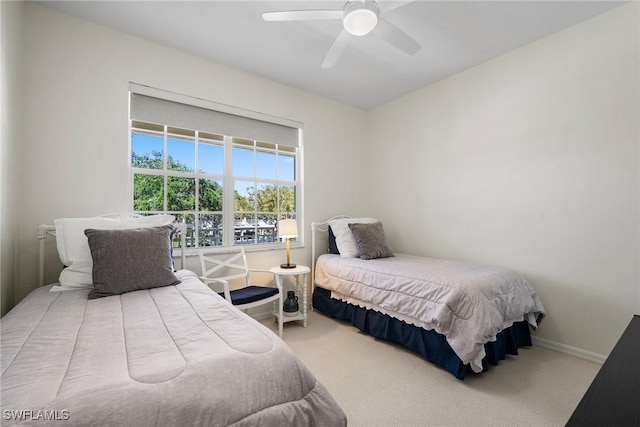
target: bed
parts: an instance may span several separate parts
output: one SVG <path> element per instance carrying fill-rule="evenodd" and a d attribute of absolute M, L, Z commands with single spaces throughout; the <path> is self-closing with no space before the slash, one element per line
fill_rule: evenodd
<path fill-rule="evenodd" d="M 336 318 L 348 321 L 362 331 L 375 337 L 398 343 L 418 353 L 428 360 L 442 367 L 461 380 L 471 373 L 480 373 L 504 359 L 507 354 L 517 355 L 519 347 L 531 346 L 530 328 L 536 328 L 544 316 L 544 308 L 535 290 L 521 275 L 507 269 L 487 265 L 393 253 L 388 245 L 382 224 L 374 218 L 351 218 L 340 216 L 321 223 L 312 223 L 312 256 L 314 263 L 312 282 L 312 299 L 314 309 Z M 326 250 L 316 259 L 315 248 L 319 232 L 327 236 Z"/>
<path fill-rule="evenodd" d="M 139 226 L 129 222 L 120 230 L 99 230 L 97 235 L 108 237 L 95 243 L 95 234 L 87 234 L 93 261 L 93 286 L 80 286 L 62 275 L 64 283 L 38 287 L 1 319 L 2 336 L 1 383 L 3 425 L 32 425 L 45 421 L 67 425 L 159 426 L 192 425 L 230 426 L 259 425 L 272 426 L 293 425 L 346 426 L 345 414 L 323 386 L 281 340 L 272 331 L 235 308 L 201 282 L 193 272 L 174 269 L 171 260 L 172 226 Z M 146 284 L 144 289 L 131 290 L 108 296 L 94 295 L 114 291 L 104 287 L 104 276 L 120 274 L 129 267 L 116 267 L 112 258 L 108 263 L 111 267 L 102 272 L 105 263 L 94 256 L 135 258 L 130 249 L 143 254 L 134 262 L 143 270 L 157 251 L 148 244 L 161 241 L 161 258 L 171 264 L 164 273 L 148 272 L 160 285 Z M 69 234 L 56 224 L 58 246 Z M 105 242 L 117 242 L 115 253 L 110 254 Z M 53 234 L 53 227 L 40 227 L 40 235 Z M 87 224 L 74 224 L 76 233 Z M 66 260 L 66 269 L 74 263 Z"/>

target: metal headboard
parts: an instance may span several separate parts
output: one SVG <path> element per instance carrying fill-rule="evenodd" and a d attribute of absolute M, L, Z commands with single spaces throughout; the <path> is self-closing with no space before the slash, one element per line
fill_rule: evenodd
<path fill-rule="evenodd" d="M 315 285 L 315 275 L 316 253 L 316 231 L 324 232 L 328 232 L 328 225 L 330 221 L 337 219 L 345 218 L 349 218 L 349 216 L 341 215 L 337 215 L 323 222 L 311 222 L 311 229 L 312 233 L 311 240 L 312 261 L 311 272 L 311 295 L 313 296 Z"/>
<path fill-rule="evenodd" d="M 50 236 L 55 237 L 55 226 L 51 225 L 46 225 L 42 224 L 37 229 L 37 237 L 39 240 L 39 270 L 38 285 L 43 287 L 45 279 L 45 239 Z"/>
<path fill-rule="evenodd" d="M 37 237 L 39 240 L 39 273 L 38 282 L 39 286 L 45 286 L 45 240 L 50 236 L 55 237 L 55 226 L 43 224 L 37 228 Z M 184 269 L 186 265 L 186 241 L 187 227 L 186 223 L 178 222 L 173 224 L 174 227 L 177 231 L 180 237 L 180 265 L 181 269 Z"/>

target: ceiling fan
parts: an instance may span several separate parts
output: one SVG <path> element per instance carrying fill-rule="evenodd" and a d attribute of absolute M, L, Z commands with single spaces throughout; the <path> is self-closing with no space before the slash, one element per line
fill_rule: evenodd
<path fill-rule="evenodd" d="M 364 36 L 372 32 L 395 47 L 411 55 L 417 52 L 422 47 L 419 43 L 397 27 L 379 16 L 380 14 L 396 8 L 410 2 L 409 1 L 391 2 L 381 2 L 381 7 L 375 0 L 353 0 L 347 2 L 341 10 L 297 10 L 273 12 L 266 12 L 262 14 L 264 21 L 294 21 L 317 20 L 328 20 L 341 19 L 344 27 L 329 50 L 322 64 L 322 68 L 330 68 L 334 65 L 353 37 Z"/>

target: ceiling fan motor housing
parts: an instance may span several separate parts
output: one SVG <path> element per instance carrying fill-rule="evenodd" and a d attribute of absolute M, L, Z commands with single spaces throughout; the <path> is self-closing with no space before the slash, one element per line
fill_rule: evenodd
<path fill-rule="evenodd" d="M 376 27 L 379 13 L 379 8 L 375 1 L 368 0 L 366 1 L 350 1 L 345 4 L 343 22 L 344 27 L 351 35 L 360 36 L 368 34 Z"/>

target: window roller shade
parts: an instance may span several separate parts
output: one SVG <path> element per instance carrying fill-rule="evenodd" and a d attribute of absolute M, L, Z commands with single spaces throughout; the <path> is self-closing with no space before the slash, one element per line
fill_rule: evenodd
<path fill-rule="evenodd" d="M 279 124 L 195 106 L 153 97 L 131 92 L 130 117 L 133 120 L 168 124 L 173 127 L 178 127 L 247 139 L 256 140 L 294 147 L 298 147 L 298 139 L 299 129 Z"/>

